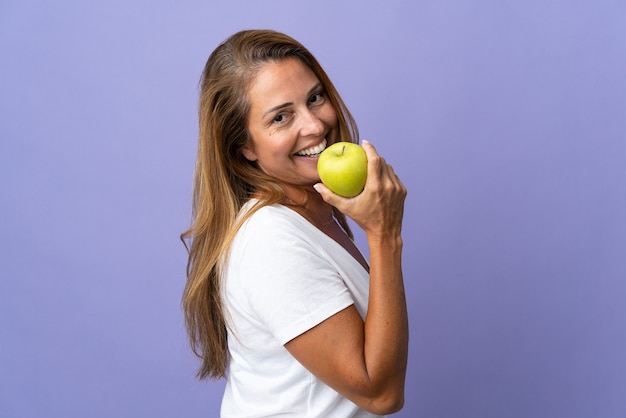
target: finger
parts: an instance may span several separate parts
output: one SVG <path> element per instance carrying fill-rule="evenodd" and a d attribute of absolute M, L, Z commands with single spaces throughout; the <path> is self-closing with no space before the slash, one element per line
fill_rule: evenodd
<path fill-rule="evenodd" d="M 388 177 L 389 181 L 393 188 L 399 192 L 404 198 L 407 194 L 407 190 L 405 186 L 402 182 L 398 175 L 395 172 L 392 166 L 388 165 Z"/>
<path fill-rule="evenodd" d="M 313 186 L 316 191 L 321 195 L 324 201 L 331 205 L 336 207 L 338 203 L 342 198 L 334 193 L 329 189 L 322 183 L 318 183 Z"/>
<path fill-rule="evenodd" d="M 366 153 L 366 154 L 368 161 L 371 159 L 373 160 L 379 157 L 379 155 L 376 149 L 373 144 L 366 140 L 362 140 L 362 147 Z"/>
<path fill-rule="evenodd" d="M 384 165 L 384 160 L 377 152 L 374 146 L 369 142 L 363 139 L 362 146 L 366 153 L 368 164 L 368 182 L 379 179 L 382 173 L 382 169 Z"/>

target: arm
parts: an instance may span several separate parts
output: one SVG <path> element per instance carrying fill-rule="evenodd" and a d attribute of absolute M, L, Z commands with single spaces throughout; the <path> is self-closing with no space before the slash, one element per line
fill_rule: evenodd
<path fill-rule="evenodd" d="M 400 234 L 406 190 L 391 168 L 376 152 L 372 145 L 364 143 L 368 158 L 368 178 L 365 190 L 361 195 L 351 199 L 344 199 L 332 193 L 322 185 L 317 186 L 324 200 L 352 218 L 366 232 L 370 253 L 370 290 L 367 316 L 363 322 L 354 305 L 345 309 L 284 345 L 306 368 L 340 393 L 364 409 L 373 413 L 386 414 L 399 410 L 403 404 L 408 345 L 408 323 L 401 265 L 402 240 Z"/>

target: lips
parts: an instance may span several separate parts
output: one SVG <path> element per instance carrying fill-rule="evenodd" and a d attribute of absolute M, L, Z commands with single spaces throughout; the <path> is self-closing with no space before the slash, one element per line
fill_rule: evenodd
<path fill-rule="evenodd" d="M 296 153 L 295 155 L 300 156 L 304 156 L 309 157 L 318 156 L 325 149 L 327 144 L 327 140 L 324 138 L 321 143 L 316 146 L 302 150 Z"/>

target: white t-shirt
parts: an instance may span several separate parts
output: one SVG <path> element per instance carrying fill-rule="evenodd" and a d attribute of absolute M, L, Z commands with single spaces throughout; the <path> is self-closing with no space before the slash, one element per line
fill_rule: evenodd
<path fill-rule="evenodd" d="M 242 227 L 233 241 L 225 269 L 222 287 L 228 332 L 229 363 L 226 388 L 220 412 L 224 418 L 250 417 L 374 417 L 332 389 L 304 368 L 284 347 L 286 343 L 343 309 L 353 304 L 364 319 L 367 308 L 369 277 L 367 271 L 341 246 L 314 226 L 296 212 L 284 206 L 274 205 L 261 208 Z"/>

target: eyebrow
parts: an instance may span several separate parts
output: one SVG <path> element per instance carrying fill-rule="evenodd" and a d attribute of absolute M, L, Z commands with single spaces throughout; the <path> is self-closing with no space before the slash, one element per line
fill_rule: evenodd
<path fill-rule="evenodd" d="M 288 102 L 276 106 L 269 109 L 265 112 L 264 111 L 263 118 L 264 118 L 269 114 L 282 109 L 293 105 L 293 102 Z M 322 83 L 318 81 L 307 93 L 307 96 L 310 96 L 316 90 L 320 87 Z"/>

